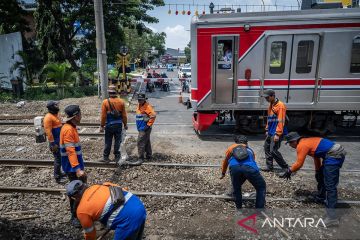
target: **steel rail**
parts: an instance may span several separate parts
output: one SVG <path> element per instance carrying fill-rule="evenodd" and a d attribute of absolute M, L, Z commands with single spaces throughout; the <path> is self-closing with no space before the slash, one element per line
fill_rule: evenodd
<path fill-rule="evenodd" d="M 1 121 L 0 119 L 0 126 L 34 126 L 34 123 L 32 122 L 17 122 Z M 100 122 L 82 122 L 84 123 L 80 123 L 79 126 L 84 127 L 100 127 Z M 155 121 L 154 125 L 162 125 L 181 126 L 193 126 L 192 124 L 188 124 L 184 123 L 180 124 L 181 123 L 156 123 Z M 128 125 L 136 125 L 136 123 L 128 123 Z"/>
<path fill-rule="evenodd" d="M 52 167 L 55 161 L 51 160 L 45 160 L 23 159 L 0 159 L 0 166 L 22 166 L 47 167 Z M 172 163 L 164 163 L 150 162 L 146 162 L 141 165 L 149 166 L 170 167 L 199 168 L 217 168 L 221 166 L 217 164 L 204 164 Z M 115 163 L 106 163 L 98 161 L 86 161 L 85 163 L 86 167 L 93 168 L 116 168 L 119 166 Z M 127 165 L 131 165 L 129 164 L 124 164 Z"/>
<path fill-rule="evenodd" d="M 17 132 L 13 131 L 3 132 L 0 131 L 0 135 L 9 136 L 35 136 L 35 132 Z M 189 133 L 183 133 L 157 132 L 153 131 L 151 135 L 160 136 L 184 136 L 182 137 L 189 136 L 196 136 Z M 225 138 L 233 138 L 234 134 L 202 134 L 198 136 L 201 138 L 209 138 L 207 137 L 216 138 L 222 137 Z M 341 139 L 345 138 L 348 139 L 360 139 L 360 135 L 331 135 L 333 136 L 329 136 L 326 138 L 332 139 L 336 138 Z M 80 137 L 81 136 L 92 137 L 104 137 L 104 133 L 83 133 L 79 132 Z M 127 131 L 127 135 L 132 136 L 137 136 L 139 132 L 131 132 Z M 251 136 L 258 137 L 263 135 L 253 135 Z"/>
<path fill-rule="evenodd" d="M 46 160 L 24 159 L 0 159 L 0 166 L 14 167 L 18 166 L 41 167 L 53 167 L 53 160 Z M 219 168 L 222 166 L 219 164 L 210 164 L 188 163 L 171 163 L 163 162 L 165 163 L 157 162 L 145 162 L 141 165 L 147 166 L 164 167 L 169 167 L 192 168 Z M 97 168 L 114 169 L 119 167 L 117 164 L 112 162 L 108 163 L 97 161 L 86 161 L 85 164 L 87 168 Z M 341 172 L 356 173 L 360 173 L 360 169 L 342 169 Z M 314 168 L 301 168 L 301 170 L 306 171 L 314 171 Z M 273 168 L 278 171 L 282 171 L 282 168 Z M 265 166 L 260 166 L 260 170 L 264 170 Z M 134 165 L 128 164 L 123 164 L 130 167 Z"/>
<path fill-rule="evenodd" d="M 35 132 L 18 132 L 14 131 L 2 132 L 0 130 L 0 135 L 9 136 L 35 136 Z M 189 133 L 180 133 L 182 134 L 176 133 L 171 133 L 157 132 L 153 132 L 152 135 L 159 136 L 157 135 L 164 136 L 189 136 Z M 103 137 L 105 136 L 104 133 L 95 132 L 91 133 L 85 133 L 79 132 L 80 137 L 81 136 L 92 137 Z M 132 131 L 131 132 L 127 131 L 126 134 L 130 136 L 137 136 L 138 134 L 138 132 Z"/>
<path fill-rule="evenodd" d="M 130 191 L 134 194 L 140 196 L 163 197 L 168 197 L 191 198 L 203 198 L 225 200 L 233 200 L 233 198 L 225 195 L 205 194 L 178 193 L 164 192 L 154 192 L 134 191 Z M 42 193 L 58 195 L 64 194 L 67 190 L 64 188 L 53 188 L 31 187 L 16 187 L 0 186 L 0 193 L 30 193 L 34 194 L 38 193 Z M 293 201 L 298 202 L 303 202 L 303 200 L 291 198 L 274 198 L 268 197 L 267 201 L 289 202 Z M 360 201 L 356 200 L 345 200 L 339 199 L 338 203 L 348 204 L 355 205 L 360 205 Z M 251 197 L 243 196 L 243 200 L 255 200 L 255 198 Z"/>

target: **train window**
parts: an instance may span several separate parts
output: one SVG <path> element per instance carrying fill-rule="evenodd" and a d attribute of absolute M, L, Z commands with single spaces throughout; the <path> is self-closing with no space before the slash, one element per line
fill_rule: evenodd
<path fill-rule="evenodd" d="M 232 67 L 232 40 L 219 40 L 217 46 L 217 53 L 218 69 L 231 69 Z"/>
<path fill-rule="evenodd" d="M 280 74 L 284 73 L 285 67 L 286 54 L 287 42 L 281 41 L 273 41 L 271 45 L 270 64 L 269 72 L 272 74 Z"/>
<path fill-rule="evenodd" d="M 351 62 L 350 71 L 352 73 L 360 73 L 360 36 L 358 36 L 354 38 L 352 46 Z"/>
<path fill-rule="evenodd" d="M 314 41 L 310 40 L 305 40 L 307 41 L 301 41 L 298 43 L 297 56 L 296 69 L 296 73 L 311 73 L 313 55 L 314 45 Z"/>

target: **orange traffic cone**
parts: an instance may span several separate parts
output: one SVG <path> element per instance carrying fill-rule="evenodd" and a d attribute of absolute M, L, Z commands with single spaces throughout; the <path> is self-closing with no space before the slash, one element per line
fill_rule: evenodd
<path fill-rule="evenodd" d="M 180 92 L 179 97 L 179 103 L 183 103 L 182 94 L 182 92 Z"/>

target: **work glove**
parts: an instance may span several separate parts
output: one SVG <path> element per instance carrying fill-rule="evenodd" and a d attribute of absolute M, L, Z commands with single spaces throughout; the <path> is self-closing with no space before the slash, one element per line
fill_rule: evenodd
<path fill-rule="evenodd" d="M 291 172 L 290 168 L 288 168 L 287 171 L 286 171 L 278 177 L 282 178 L 286 178 L 288 180 L 292 179 L 291 178 L 292 170 Z"/>
<path fill-rule="evenodd" d="M 146 122 L 147 123 L 150 119 L 150 117 L 146 115 L 146 116 L 143 117 L 145 123 Z"/>
<path fill-rule="evenodd" d="M 77 169 L 76 174 L 77 178 L 83 182 L 83 183 L 87 183 L 87 175 L 83 170 L 79 169 Z"/>
<path fill-rule="evenodd" d="M 219 177 L 220 180 L 224 178 L 226 174 L 222 173 L 220 179 Z"/>
<path fill-rule="evenodd" d="M 274 138 L 274 142 L 278 142 L 280 137 L 279 136 L 275 134 L 273 140 Z"/>
<path fill-rule="evenodd" d="M 57 144 L 51 143 L 50 146 L 50 151 L 53 153 L 57 153 L 59 149 L 59 146 Z"/>

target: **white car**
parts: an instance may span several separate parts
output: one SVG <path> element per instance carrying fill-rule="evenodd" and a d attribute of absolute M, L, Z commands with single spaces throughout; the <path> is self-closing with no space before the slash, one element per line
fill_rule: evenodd
<path fill-rule="evenodd" d="M 178 73 L 178 77 L 181 78 L 191 78 L 191 68 L 187 67 L 184 67 L 180 69 Z"/>

